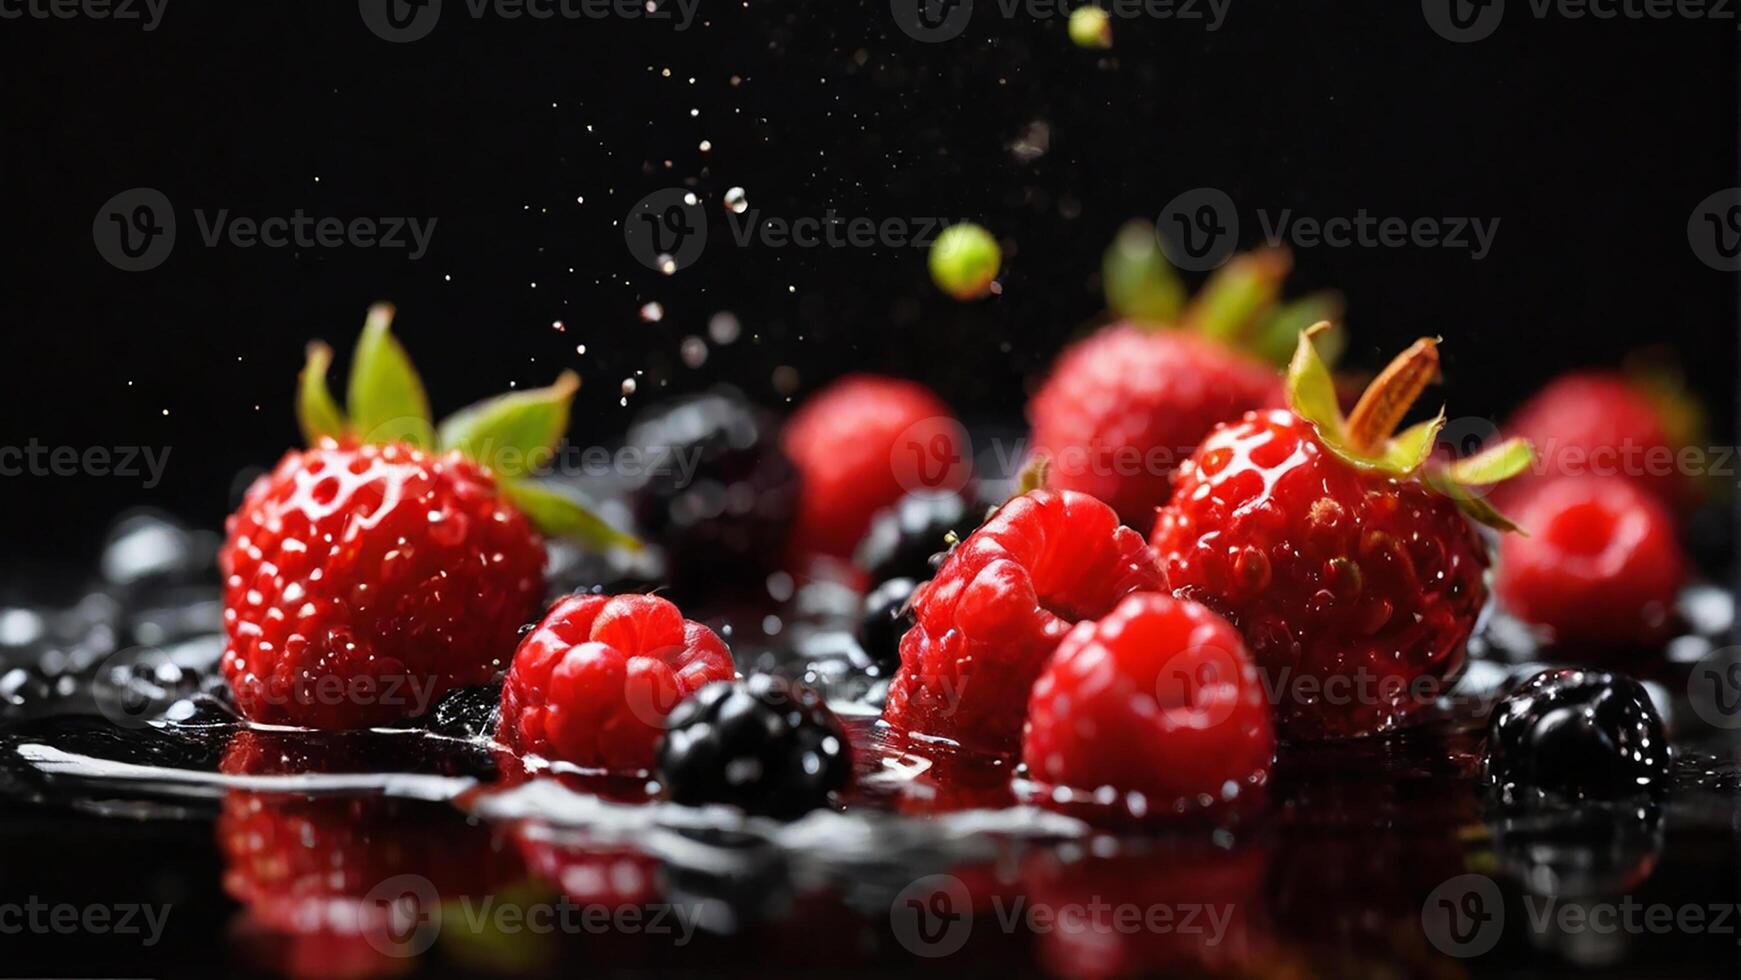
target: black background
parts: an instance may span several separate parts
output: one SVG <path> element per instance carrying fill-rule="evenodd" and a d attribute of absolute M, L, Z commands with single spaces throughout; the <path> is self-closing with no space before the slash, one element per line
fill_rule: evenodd
<path fill-rule="evenodd" d="M 1349 297 L 1353 363 L 1374 366 L 1416 334 L 1443 334 L 1452 415 L 1499 415 L 1567 365 L 1611 363 L 1642 342 L 1678 350 L 1727 439 L 1735 384 L 1734 278 L 1703 266 L 1687 244 L 1687 217 L 1709 193 L 1736 184 L 1735 23 L 1535 19 L 1519 0 L 1491 39 L 1460 46 L 1433 34 L 1413 0 L 1232 1 L 1225 24 L 1147 19 L 1120 22 L 1111 53 L 1074 49 L 1061 19 L 1005 18 L 986 0 L 959 39 L 926 45 L 898 31 L 887 3 L 702 2 L 698 22 L 474 20 L 453 0 L 427 39 L 391 45 L 368 31 L 354 2 L 170 2 L 161 25 L 32 19 L 0 20 L 0 231 L 8 250 L 0 291 L 7 368 L 0 394 L 0 444 L 171 447 L 164 482 L 148 492 L 137 478 L 0 477 L 0 554 L 84 562 L 116 511 L 150 503 L 216 527 L 241 468 L 271 463 L 296 438 L 290 396 L 306 339 L 320 336 L 346 351 L 371 300 L 390 299 L 440 412 L 572 366 L 585 377 L 572 435 L 580 443 L 607 440 L 660 394 L 726 379 L 775 404 L 774 368 L 796 367 L 802 394 L 850 368 L 878 369 L 927 380 L 969 417 L 1013 419 L 1057 349 L 1099 312 L 1099 253 L 1121 221 L 1152 216 L 1183 189 L 1219 186 L 1240 205 L 1245 245 L 1257 242 L 1256 212 L 1500 219 L 1493 250 L 1482 262 L 1448 249 L 1319 248 L 1297 251 L 1296 289 L 1336 286 Z M 762 216 L 973 217 L 1006 242 L 1002 297 L 959 305 L 932 288 L 918 249 L 735 247 L 721 221 L 701 262 L 668 278 L 637 263 L 623 245 L 621 221 L 646 192 L 690 186 L 719 220 L 724 190 L 741 185 Z M 402 250 L 203 247 L 193 209 L 249 216 L 414 216 L 438 220 L 429 255 L 413 263 Z M 157 270 L 127 274 L 104 263 L 92 243 L 92 217 L 114 193 L 156 187 L 174 203 L 181 228 L 174 254 Z M 744 337 L 692 371 L 678 360 L 679 343 L 722 309 L 740 317 Z M 1008 147 L 1035 120 L 1050 126 L 1050 152 L 1024 163 Z M 620 407 L 620 380 L 639 370 L 639 393 Z M 636 311 L 656 299 L 666 315 L 646 324 Z"/>

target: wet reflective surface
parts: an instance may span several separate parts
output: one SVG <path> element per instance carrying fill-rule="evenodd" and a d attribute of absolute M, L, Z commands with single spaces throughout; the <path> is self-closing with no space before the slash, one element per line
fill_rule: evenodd
<path fill-rule="evenodd" d="M 1725 734 L 1737 716 L 1722 654 L 1733 604 L 1722 590 L 1695 587 L 1681 603 L 1687 631 L 1664 651 L 1633 654 L 1619 668 L 1639 678 L 1665 721 L 1676 756 L 1665 790 L 1652 800 L 1570 807 L 1503 807 L 1480 781 L 1486 715 L 1496 700 L 1564 653 L 1535 648 L 1519 624 L 1489 614 L 1469 670 L 1428 726 L 1402 736 L 1283 750 L 1263 803 L 1207 821 L 1107 830 L 1091 809 L 1042 807 L 1017 767 L 894 736 L 875 722 L 885 670 L 857 642 L 861 597 L 845 581 L 780 579 L 693 615 L 722 629 L 744 670 L 771 669 L 820 685 L 847 723 L 858 779 L 840 808 L 784 822 L 662 802 L 657 783 L 525 764 L 489 742 L 497 691 L 482 687 L 449 694 L 426 719 L 358 733 L 252 728 L 236 720 L 213 670 L 221 647 L 209 537 L 141 516 L 118 526 L 96 583 L 31 581 L 0 595 L 0 826 L 8 836 L 0 870 L 23 915 L 35 901 L 47 927 L 7 936 L 8 972 L 55 974 L 75 950 L 82 970 L 133 976 L 259 970 L 314 976 L 807 973 L 814 971 L 1061 975 L 1412 976 L 1563 974 L 1698 976 L 1734 969 L 1737 945 L 1736 765 Z M 563 555 L 566 586 L 634 575 Z M 114 928 L 55 931 L 54 914 L 103 907 Z"/>

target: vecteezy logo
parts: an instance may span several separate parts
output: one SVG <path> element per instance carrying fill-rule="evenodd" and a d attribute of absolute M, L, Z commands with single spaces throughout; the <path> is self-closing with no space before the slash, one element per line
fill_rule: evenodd
<path fill-rule="evenodd" d="M 1732 646 L 1711 651 L 1694 666 L 1688 678 L 1688 694 L 1691 707 L 1700 718 L 1714 727 L 1727 730 L 1741 729 L 1741 648 Z"/>
<path fill-rule="evenodd" d="M 936 43 L 950 40 L 960 35 L 971 18 L 974 0 L 891 0 L 891 10 L 897 26 L 910 37 L 923 43 Z"/>
<path fill-rule="evenodd" d="M 1238 215 L 1230 196 L 1217 188 L 1201 187 L 1179 194 L 1168 203 L 1157 220 L 1156 226 L 1163 252 L 1175 266 L 1191 271 L 1208 271 L 1225 263 L 1237 246 L 1239 234 Z"/>
<path fill-rule="evenodd" d="M 115 268 L 130 272 L 145 271 L 157 267 L 168 257 L 175 241 L 175 215 L 168 198 L 158 190 L 141 187 L 124 191 L 109 199 L 98 211 L 93 222 L 93 240 L 100 255 Z"/>
<path fill-rule="evenodd" d="M 1204 645 L 1189 650 L 1179 656 L 1176 664 L 1165 664 L 1156 679 L 1156 697 L 1160 710 L 1170 717 L 1179 718 L 1182 724 L 1200 730 L 1215 727 L 1227 720 L 1239 703 L 1243 668 L 1241 662 L 1229 651 L 1210 645 Z"/>
<path fill-rule="evenodd" d="M 1730 188 L 1710 194 L 1693 211 L 1687 226 L 1689 244 L 1699 259 L 1709 266 L 1720 271 L 1741 271 L 1741 188 Z"/>
<path fill-rule="evenodd" d="M 430 34 L 440 17 L 442 0 L 359 0 L 359 12 L 366 26 L 377 36 L 392 43 L 406 43 L 418 40 Z"/>
<path fill-rule="evenodd" d="M 971 896 L 963 882 L 952 875 L 938 874 L 920 878 L 901 890 L 890 905 L 890 920 L 895 936 L 904 948 L 915 955 L 928 958 L 948 956 L 960 950 L 967 940 L 972 930 Z"/>
<path fill-rule="evenodd" d="M 384 879 L 365 895 L 359 914 L 363 919 L 363 935 L 368 944 L 382 954 L 395 957 L 409 957 L 421 954 L 433 945 L 441 929 L 441 910 L 439 894 L 429 879 L 415 874 L 403 874 Z"/>
<path fill-rule="evenodd" d="M 1429 26 L 1443 38 L 1456 43 L 1469 43 L 1485 39 L 1497 29 L 1503 17 L 1505 0 L 1422 0 L 1423 14 Z"/>
<path fill-rule="evenodd" d="M 625 242 L 631 254 L 645 266 L 669 274 L 693 264 L 700 256 L 707 239 L 707 217 L 696 194 L 681 188 L 667 188 L 647 194 L 630 209 L 624 223 Z"/>
<path fill-rule="evenodd" d="M 1460 958 L 1479 956 L 1491 950 L 1497 943 L 1504 930 L 1503 899 L 1496 884 L 1488 877 L 1478 874 L 1466 874 L 1451 878 L 1441 884 L 1428 895 L 1421 912 L 1423 927 L 1428 938 L 1435 948 L 1448 955 Z"/>
<path fill-rule="evenodd" d="M 971 477 L 970 437 L 959 423 L 948 417 L 931 417 L 916 422 L 901 433 L 890 450 L 890 464 L 898 484 L 908 493 L 954 493 L 964 488 Z"/>

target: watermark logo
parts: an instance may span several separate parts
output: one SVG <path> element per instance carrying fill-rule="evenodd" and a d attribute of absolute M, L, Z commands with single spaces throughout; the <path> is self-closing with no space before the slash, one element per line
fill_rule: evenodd
<path fill-rule="evenodd" d="M 123 191 L 113 196 L 99 208 L 93 222 L 93 239 L 98 253 L 115 268 L 130 272 L 148 271 L 162 264 L 170 254 L 176 240 L 176 223 L 174 210 L 165 194 L 153 188 L 139 187 Z"/>
<path fill-rule="evenodd" d="M 1454 877 L 1442 883 L 1429 894 L 1422 908 L 1421 917 L 1426 936 L 1435 948 L 1451 957 L 1465 958 L 1479 956 L 1493 949 L 1504 931 L 1504 905 L 1498 887 L 1490 878 L 1479 874 L 1467 874 Z"/>
<path fill-rule="evenodd" d="M 1741 647 L 1730 646 L 1711 651 L 1695 665 L 1688 676 L 1687 689 L 1690 705 L 1697 716 L 1713 727 L 1726 730 L 1741 729 Z"/>
<path fill-rule="evenodd" d="M 948 417 L 932 417 L 918 421 L 903 431 L 895 440 L 890 451 L 890 466 L 899 486 L 908 493 L 954 493 L 963 489 L 971 477 L 971 438 L 958 421 Z"/>
<path fill-rule="evenodd" d="M 403 874 L 387 878 L 369 890 L 363 899 L 364 937 L 366 942 L 379 953 L 394 957 L 414 957 L 433 947 L 442 927 L 442 909 L 439 893 L 428 878 L 414 874 Z"/>
<path fill-rule="evenodd" d="M 140 25 L 143 32 L 150 33 L 160 25 L 168 0 L 0 0 L 0 20 L 39 19 L 71 20 L 80 19 L 98 21 L 135 22 Z"/>
<path fill-rule="evenodd" d="M 1693 211 L 1689 218 L 1687 228 L 1688 241 L 1695 255 L 1704 263 L 1714 269 L 1727 272 L 1741 271 L 1741 186 L 1718 191 L 1705 198 Z"/>
<path fill-rule="evenodd" d="M 1422 0 L 1423 14 L 1429 26 L 1440 36 L 1455 43 L 1472 43 L 1489 37 L 1498 27 L 1504 15 L 1505 0 Z"/>
<path fill-rule="evenodd" d="M 891 10 L 897 26 L 910 37 L 922 43 L 939 43 L 954 39 L 964 31 L 973 14 L 973 0 L 891 0 Z"/>
<path fill-rule="evenodd" d="M 373 34 L 391 43 L 406 43 L 420 40 L 431 32 L 440 18 L 443 0 L 359 0 L 359 10 L 362 20 Z"/>
<path fill-rule="evenodd" d="M 1201 187 L 1180 193 L 1166 205 L 1155 223 L 1163 252 L 1176 267 L 1190 271 L 1207 271 L 1219 267 L 1231 257 L 1239 242 L 1239 217 L 1231 197 L 1219 188 Z"/>
<path fill-rule="evenodd" d="M 625 242 L 632 256 L 647 267 L 668 274 L 693 265 L 699 258 L 707 242 L 709 220 L 696 193 L 680 188 L 665 188 L 647 194 L 632 206 L 624 221 Z"/>
<path fill-rule="evenodd" d="M 899 892 L 890 906 L 890 921 L 896 938 L 905 949 L 919 957 L 936 958 L 952 955 L 964 946 L 972 932 L 972 899 L 967 887 L 960 879 L 948 874 L 936 874 L 917 879 Z"/>

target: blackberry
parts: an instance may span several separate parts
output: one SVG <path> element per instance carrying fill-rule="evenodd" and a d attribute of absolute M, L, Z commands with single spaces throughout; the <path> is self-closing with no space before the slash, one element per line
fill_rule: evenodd
<path fill-rule="evenodd" d="M 919 583 L 910 578 L 901 577 L 885 580 L 863 599 L 863 615 L 860 627 L 860 638 L 863 649 L 873 662 L 887 674 L 891 674 L 900 662 L 899 647 L 901 639 L 912 622 L 910 614 L 906 612 L 906 604 Z"/>
<path fill-rule="evenodd" d="M 751 405 L 739 391 L 725 387 L 668 402 L 643 415 L 626 435 L 625 447 L 639 450 L 648 472 L 632 494 L 637 527 L 666 550 L 670 578 L 692 582 L 725 568 L 748 566 L 758 569 L 777 568 L 796 507 L 798 488 L 796 471 L 778 445 L 776 419 Z"/>
<path fill-rule="evenodd" d="M 1670 767 L 1669 746 L 1661 720 L 1642 685 L 1628 677 L 1610 672 L 1570 668 L 1544 670 L 1520 685 L 1495 708 L 1489 730 L 1483 774 L 1505 803 L 1619 800 L 1658 793 L 1666 786 Z"/>
<path fill-rule="evenodd" d="M 910 578 L 920 583 L 933 577 L 939 562 L 932 559 L 950 549 L 948 537 L 952 532 L 957 540 L 964 539 L 985 520 L 988 508 L 969 491 L 958 494 L 910 493 L 874 517 L 870 528 L 855 550 L 854 563 L 868 573 L 872 586 L 896 578 Z"/>
<path fill-rule="evenodd" d="M 752 813 L 789 819 L 828 803 L 828 793 L 846 788 L 852 772 L 849 743 L 839 722 L 815 690 L 768 674 L 755 674 L 741 681 L 711 683 L 677 706 L 667 718 L 667 731 L 657 749 L 657 768 L 672 800 L 687 806 L 721 802 Z"/>

